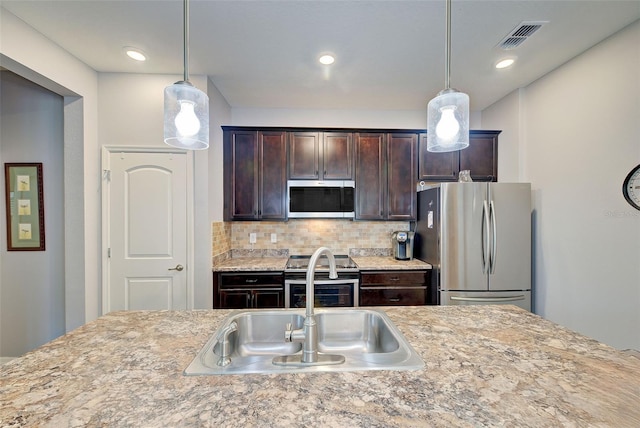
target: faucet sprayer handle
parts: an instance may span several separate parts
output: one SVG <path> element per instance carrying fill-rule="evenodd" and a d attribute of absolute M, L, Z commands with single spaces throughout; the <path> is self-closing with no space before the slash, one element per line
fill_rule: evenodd
<path fill-rule="evenodd" d="M 292 332 L 293 332 L 291 323 L 287 323 L 284 335 L 285 342 L 292 342 Z"/>

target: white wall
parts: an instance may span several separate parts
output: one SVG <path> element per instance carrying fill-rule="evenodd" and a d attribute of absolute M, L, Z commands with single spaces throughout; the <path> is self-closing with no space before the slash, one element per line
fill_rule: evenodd
<path fill-rule="evenodd" d="M 525 181 L 523 178 L 523 166 L 525 151 L 521 142 L 521 134 L 522 130 L 521 121 L 522 114 L 520 105 L 522 97 L 522 90 L 516 90 L 498 102 L 482 112 L 482 126 L 486 129 L 494 129 L 501 130 L 498 141 L 498 181 L 505 182 L 520 182 Z"/>
<path fill-rule="evenodd" d="M 13 162 L 39 162 L 43 164 L 43 180 L 45 239 L 45 251 L 7 251 L 7 234 L 4 225 L 0 229 L 0 357 L 6 358 L 19 356 L 65 333 L 64 220 L 64 206 L 58 202 L 64 197 L 63 180 L 63 98 L 9 71 L 0 71 L 0 163 Z M 5 213 L 5 199 L 0 197 L 0 212 Z M 5 184 L 3 178 L 1 188 L 4 193 Z"/>
<path fill-rule="evenodd" d="M 98 109 L 100 118 L 98 136 L 100 146 L 159 147 L 167 148 L 163 141 L 163 124 L 164 88 L 181 79 L 180 76 L 117 73 L 99 73 Z M 214 178 L 222 164 L 222 134 L 219 115 L 225 117 L 229 114 L 227 102 L 212 84 L 204 76 L 191 76 L 190 81 L 201 90 L 210 92 L 210 149 L 205 151 L 193 151 L 194 190 L 194 269 L 193 273 L 194 291 L 194 308 L 212 308 L 211 239 L 211 216 L 214 212 L 209 203 L 209 195 L 218 196 L 222 203 L 222 178 Z M 214 171 L 211 178 L 208 170 Z M 218 202 L 212 202 L 214 208 Z M 222 220 L 221 207 L 219 216 Z"/>
<path fill-rule="evenodd" d="M 0 65 L 64 97 L 64 159 L 65 167 L 64 172 L 65 194 L 64 198 L 65 222 L 65 320 L 67 331 L 97 317 L 99 313 L 99 292 L 100 268 L 99 264 L 100 220 L 100 203 L 99 184 L 100 156 L 97 141 L 97 73 L 0 6 Z"/>
<path fill-rule="evenodd" d="M 294 109 L 266 109 L 232 108 L 232 122 L 227 125 L 244 126 L 272 126 L 295 127 L 331 127 L 397 129 L 426 129 L 426 104 L 429 100 L 425 100 L 425 110 L 332 110 Z M 480 112 L 470 112 L 470 129 L 480 129 L 481 121 Z"/>
<path fill-rule="evenodd" d="M 223 132 L 220 126 L 231 124 L 232 109 L 226 100 L 210 80 L 208 80 L 208 93 L 210 100 L 210 129 L 209 166 L 209 216 L 210 222 L 218 222 L 223 220 Z"/>
<path fill-rule="evenodd" d="M 553 321 L 618 348 L 640 348 L 640 213 L 627 204 L 621 193 L 622 182 L 628 172 L 640 161 L 640 23 L 636 22 L 529 86 L 508 96 L 481 113 L 483 126 L 506 130 L 500 137 L 500 159 L 505 162 L 503 147 L 507 146 L 509 161 L 519 165 L 519 173 L 509 173 L 532 183 L 534 215 L 534 285 L 536 312 Z"/>

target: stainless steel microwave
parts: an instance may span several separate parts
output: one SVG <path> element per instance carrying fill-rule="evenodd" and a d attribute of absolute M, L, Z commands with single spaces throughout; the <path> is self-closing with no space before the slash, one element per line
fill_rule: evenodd
<path fill-rule="evenodd" d="M 295 180 L 289 180 L 287 183 L 287 196 L 288 218 L 354 218 L 355 182 L 350 180 L 344 181 L 333 180 L 329 181 Z"/>

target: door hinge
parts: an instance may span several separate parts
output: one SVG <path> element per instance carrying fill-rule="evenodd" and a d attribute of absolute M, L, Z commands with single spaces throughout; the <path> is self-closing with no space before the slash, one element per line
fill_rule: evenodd
<path fill-rule="evenodd" d="M 110 258 L 111 258 L 111 248 L 108 248 L 107 251 L 107 257 Z"/>
<path fill-rule="evenodd" d="M 111 179 L 111 170 L 106 169 L 104 170 L 103 171 L 103 180 L 110 181 Z"/>

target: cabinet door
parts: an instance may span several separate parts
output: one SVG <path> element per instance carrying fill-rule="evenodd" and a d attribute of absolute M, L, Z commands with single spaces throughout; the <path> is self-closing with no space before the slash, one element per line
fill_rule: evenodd
<path fill-rule="evenodd" d="M 426 134 L 420 134 L 418 169 L 418 180 L 433 181 L 457 181 L 460 170 L 470 170 L 472 179 L 476 181 L 497 181 L 498 173 L 498 150 L 497 146 L 499 131 L 471 130 L 469 140 L 470 146 L 460 151 L 441 153 L 428 152 Z"/>
<path fill-rule="evenodd" d="M 383 287 L 378 287 L 360 288 L 360 306 L 413 306 L 426 304 L 426 293 L 427 287 Z"/>
<path fill-rule="evenodd" d="M 353 180 L 353 146 L 352 133 L 332 132 L 323 133 L 322 157 L 321 179 L 330 180 Z"/>
<path fill-rule="evenodd" d="M 316 180 L 320 178 L 319 171 L 319 143 L 320 133 L 316 132 L 291 132 L 289 135 L 289 179 L 296 179 Z"/>
<path fill-rule="evenodd" d="M 387 145 L 388 196 L 387 203 L 388 207 L 387 220 L 400 220 L 404 221 L 415 220 L 416 216 L 417 193 L 415 180 L 416 172 L 416 155 L 418 142 L 418 138 L 417 134 L 389 134 Z"/>
<path fill-rule="evenodd" d="M 219 290 L 219 308 L 232 309 L 243 309 L 251 307 L 252 298 L 251 290 L 243 290 L 232 289 L 228 290 Z"/>
<path fill-rule="evenodd" d="M 460 170 L 470 170 L 471 174 L 471 178 L 475 181 L 497 181 L 498 170 L 497 157 L 497 145 L 498 133 L 493 131 L 475 131 L 470 134 L 470 143 L 469 147 L 460 151 Z"/>
<path fill-rule="evenodd" d="M 284 308 L 284 288 L 274 288 L 272 289 L 253 289 L 253 308 Z"/>
<path fill-rule="evenodd" d="M 426 133 L 420 133 L 418 169 L 418 180 L 433 181 L 457 181 L 459 170 L 459 151 L 442 153 L 428 152 L 427 147 L 427 142 Z"/>
<path fill-rule="evenodd" d="M 428 293 L 429 287 L 428 283 L 429 275 L 429 271 L 422 270 L 418 271 L 375 271 L 361 272 L 360 281 L 360 306 L 398 305 L 401 306 L 412 305 L 424 305 L 428 303 Z"/>
<path fill-rule="evenodd" d="M 356 201 L 355 218 L 361 220 L 381 220 L 385 218 L 385 196 L 387 192 L 387 179 L 385 163 L 386 162 L 385 133 L 355 133 L 355 168 L 356 184 L 355 195 Z"/>
<path fill-rule="evenodd" d="M 286 220 L 286 145 L 285 132 L 281 131 L 265 132 L 258 133 L 260 153 L 260 180 L 259 199 L 258 218 L 262 219 L 279 220 Z"/>
<path fill-rule="evenodd" d="M 361 272 L 360 286 L 423 286 L 427 284 L 428 271 L 422 270 L 409 270 L 407 271 L 375 271 Z"/>
<path fill-rule="evenodd" d="M 225 218 L 232 220 L 247 220 L 256 219 L 258 212 L 258 161 L 259 163 L 257 133 L 253 131 L 232 131 L 225 134 L 225 145 L 224 149 L 225 165 Z"/>

